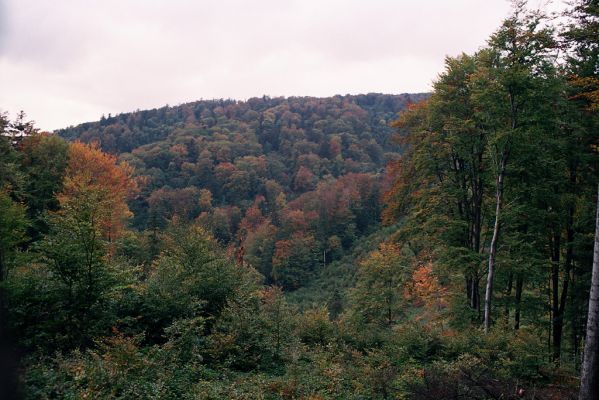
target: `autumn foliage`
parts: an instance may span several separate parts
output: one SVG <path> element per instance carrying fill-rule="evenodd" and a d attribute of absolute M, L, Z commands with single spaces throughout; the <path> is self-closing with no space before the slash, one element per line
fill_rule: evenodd
<path fill-rule="evenodd" d="M 448 304 L 448 288 L 441 285 L 433 270 L 433 263 L 429 261 L 427 262 L 419 263 L 414 269 L 412 273 L 411 279 L 406 288 L 406 297 L 410 299 L 414 307 L 418 308 L 418 312 L 415 319 L 426 323 L 430 325 L 442 321 L 443 310 L 447 308 Z"/>
<path fill-rule="evenodd" d="M 126 219 L 131 216 L 126 200 L 130 198 L 137 192 L 137 186 L 132 176 L 133 170 L 126 162 L 118 162 L 115 156 L 102 152 L 97 143 L 86 144 L 79 142 L 75 142 L 70 145 L 68 163 L 62 192 L 58 196 L 61 207 L 76 205 L 79 202 L 88 200 L 91 193 L 96 202 L 95 215 L 101 232 L 104 237 L 110 241 L 116 239 L 121 233 Z"/>

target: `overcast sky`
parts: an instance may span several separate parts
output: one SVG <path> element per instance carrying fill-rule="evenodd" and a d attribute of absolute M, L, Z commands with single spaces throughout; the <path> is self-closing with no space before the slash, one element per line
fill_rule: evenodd
<path fill-rule="evenodd" d="M 43 129 L 50 130 L 100 118 L 101 114 L 116 113 L 182 103 L 200 99 L 223 98 L 245 99 L 255 96 L 303 95 L 324 96 L 373 92 L 394 93 L 429 91 L 434 78 L 442 70 L 444 56 L 478 50 L 509 12 L 510 3 L 504 0 L 197 0 L 0 0 L 0 109 L 13 115 L 22 108 Z"/>

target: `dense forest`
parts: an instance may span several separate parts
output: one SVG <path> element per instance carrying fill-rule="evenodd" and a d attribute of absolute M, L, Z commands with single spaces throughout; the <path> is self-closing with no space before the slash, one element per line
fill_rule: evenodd
<path fill-rule="evenodd" d="M 117 115 L 50 133 L 39 131 L 23 112 L 14 119 L 0 113 L 0 397 L 34 399 L 570 399 L 591 400 L 597 393 L 599 365 L 592 322 L 587 323 L 592 274 L 599 291 L 599 271 L 593 272 L 599 154 L 599 6 L 595 0 L 578 0 L 557 20 L 516 2 L 511 14 L 477 53 L 448 57 L 429 94 L 372 94 L 329 97 L 252 98 L 246 101 L 209 100 Z"/>
<path fill-rule="evenodd" d="M 133 228 L 149 232 L 164 229 L 173 218 L 184 223 L 198 221 L 220 243 L 259 271 L 266 279 L 266 283 L 293 289 L 306 285 L 316 269 L 337 259 L 359 238 L 379 228 L 381 205 L 379 201 L 385 164 L 398 156 L 398 145 L 390 140 L 393 130 L 389 124 L 405 106 L 423 100 L 424 95 L 386 95 L 370 94 L 327 98 L 253 98 L 243 102 L 229 100 L 205 101 L 105 118 L 100 121 L 58 131 L 61 137 L 99 145 L 103 151 L 116 155 L 134 169 L 139 191 L 130 201 Z M 158 247 L 149 249 L 149 254 L 157 255 Z"/>

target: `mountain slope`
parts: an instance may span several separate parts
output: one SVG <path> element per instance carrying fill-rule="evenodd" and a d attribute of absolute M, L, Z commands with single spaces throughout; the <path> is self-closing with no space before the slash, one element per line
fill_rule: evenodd
<path fill-rule="evenodd" d="M 204 100 L 177 106 L 110 116 L 99 121 L 59 130 L 58 134 L 70 140 L 98 141 L 103 150 L 114 153 L 134 167 L 142 188 L 138 197 L 132 201 L 133 225 L 139 230 L 161 228 L 174 218 L 184 221 L 197 221 L 209 228 L 217 239 L 231 248 L 238 256 L 262 272 L 268 281 L 293 289 L 303 286 L 321 266 L 340 258 L 357 239 L 376 230 L 379 224 L 381 180 L 380 173 L 388 161 L 397 157 L 399 148 L 389 140 L 393 130 L 389 124 L 408 104 L 422 100 L 426 94 L 410 94 L 394 95 L 368 94 L 329 97 L 252 98 L 245 102 L 230 100 Z"/>

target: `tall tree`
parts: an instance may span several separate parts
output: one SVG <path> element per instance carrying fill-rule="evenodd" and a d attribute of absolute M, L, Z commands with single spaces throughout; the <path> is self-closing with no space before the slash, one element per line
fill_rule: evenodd
<path fill-rule="evenodd" d="M 571 312 L 572 346 L 575 360 L 580 359 L 578 353 L 580 339 L 584 334 L 584 322 L 580 316 L 585 308 L 586 297 L 580 294 L 586 292 L 588 281 L 584 279 L 590 260 L 586 249 L 576 245 L 581 239 L 591 236 L 591 226 L 577 222 L 592 213 L 587 205 L 592 203 L 594 194 L 592 188 L 597 182 L 597 172 L 599 168 L 596 149 L 599 144 L 597 133 L 599 122 L 597 111 L 599 107 L 599 45 L 599 6 L 595 0 L 576 0 L 571 3 L 571 8 L 564 13 L 568 21 L 562 34 L 564 40 L 566 59 L 564 70 L 568 80 L 567 92 L 569 97 L 566 119 L 568 126 L 567 134 L 569 139 L 565 154 L 567 155 L 571 197 L 576 200 L 568 203 L 568 220 L 566 236 L 567 248 L 565 259 L 566 270 L 572 273 L 565 276 L 570 282 L 564 281 L 564 289 L 567 289 L 566 283 L 570 283 L 571 303 L 574 308 Z M 555 319 L 557 329 L 561 328 L 563 318 Z M 562 296 L 566 293 L 563 289 Z"/>
<path fill-rule="evenodd" d="M 76 196 L 63 203 L 60 210 L 49 218 L 50 231 L 40 246 L 44 261 L 52 275 L 54 289 L 57 294 L 54 321 L 57 331 L 66 338 L 69 347 L 89 344 L 92 336 L 97 333 L 92 329 L 93 322 L 105 312 L 104 295 L 113 283 L 106 257 L 108 243 L 103 239 L 101 222 L 107 218 L 107 205 L 103 198 L 103 193 L 88 187 L 80 189 Z"/>
<path fill-rule="evenodd" d="M 379 249 L 369 254 L 367 258 L 361 262 L 357 274 L 357 280 L 356 285 L 351 294 L 353 308 L 351 312 L 358 321 L 366 326 L 390 328 L 397 322 L 402 309 L 403 299 L 403 286 L 409 275 L 409 265 L 406 257 L 402 255 L 400 247 L 395 244 L 382 243 Z"/>
<path fill-rule="evenodd" d="M 525 2 L 517 2 L 512 17 L 505 20 L 501 27 L 489 40 L 489 50 L 484 52 L 483 61 L 475 80 L 476 92 L 474 96 L 480 119 L 492 134 L 489 141 L 494 173 L 495 189 L 495 209 L 491 240 L 489 247 L 487 279 L 485 296 L 484 329 L 488 331 L 492 320 L 491 309 L 499 239 L 504 205 L 505 180 L 508 172 L 508 163 L 514 154 L 514 145 L 522 141 L 526 136 L 535 134 L 538 121 L 536 113 L 535 95 L 542 87 L 542 83 L 552 71 L 552 50 L 556 47 L 552 30 L 543 26 L 544 16 L 537 12 L 525 11 Z"/>
<path fill-rule="evenodd" d="M 592 279 L 589 300 L 587 327 L 584 354 L 584 359 L 582 368 L 581 381 L 579 400 L 593 400 L 599 391 L 599 188 L 598 186 L 597 201 L 597 209 L 594 248 Z"/>
<path fill-rule="evenodd" d="M 98 198 L 97 204 L 102 220 L 97 221 L 101 228 L 102 235 L 110 242 L 115 240 L 121 233 L 125 220 L 131 216 L 126 200 L 136 193 L 137 187 L 132 175 L 134 170 L 125 162 L 118 162 L 115 156 L 102 152 L 96 143 L 86 144 L 76 142 L 70 145 L 68 164 L 62 192 L 58 196 L 61 206 L 68 204 L 73 201 L 77 202 L 80 196 L 86 196 L 89 191 L 93 191 Z"/>
<path fill-rule="evenodd" d="M 67 142 L 57 136 L 43 133 L 27 137 L 22 142 L 20 147 L 21 159 L 21 169 L 23 173 L 25 182 L 23 190 L 24 194 L 24 199 L 28 206 L 28 215 L 32 222 L 32 226 L 29 232 L 32 240 L 38 240 L 43 233 L 48 233 L 45 218 L 45 211 L 57 211 L 59 203 L 56 195 L 61 192 L 68 159 L 69 146 Z"/>
<path fill-rule="evenodd" d="M 11 199 L 7 191 L 0 186 L 0 398 L 12 399 L 16 397 L 16 372 L 17 368 L 14 351 L 12 344 L 14 338 L 8 331 L 10 312 L 7 295 L 7 282 L 8 268 L 14 259 L 16 247 L 24 241 L 27 226 L 26 211 L 23 205 L 15 202 Z"/>
<path fill-rule="evenodd" d="M 0 341 L 6 339 L 7 317 L 7 307 L 5 289 L 6 279 L 8 272 L 8 266 L 16 247 L 24 241 L 28 222 L 26 216 L 26 209 L 24 205 L 14 202 L 5 189 L 0 188 Z"/>

